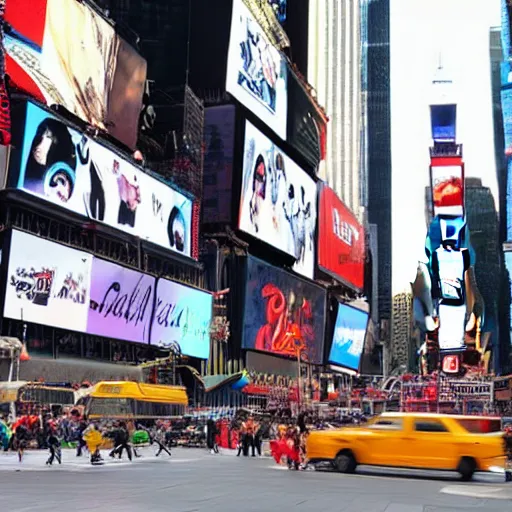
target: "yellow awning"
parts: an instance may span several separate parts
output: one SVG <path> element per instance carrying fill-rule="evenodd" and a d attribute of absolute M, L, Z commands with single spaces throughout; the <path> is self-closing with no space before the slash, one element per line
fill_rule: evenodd
<path fill-rule="evenodd" d="M 125 381 L 104 381 L 96 384 L 91 392 L 90 396 L 94 398 L 115 398 L 132 399 L 149 402 L 166 403 L 184 405 L 188 405 L 188 399 L 185 387 L 177 386 L 170 386 L 149 384 Z"/>

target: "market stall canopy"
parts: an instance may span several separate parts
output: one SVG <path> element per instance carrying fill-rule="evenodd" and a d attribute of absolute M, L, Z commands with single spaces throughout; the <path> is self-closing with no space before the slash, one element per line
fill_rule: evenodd
<path fill-rule="evenodd" d="M 174 386 L 158 385 L 124 381 L 104 381 L 96 384 L 93 389 L 90 395 L 93 398 L 115 398 L 132 399 L 140 401 L 150 402 L 169 403 L 183 405 L 188 405 L 188 399 L 186 389 L 180 386 Z"/>

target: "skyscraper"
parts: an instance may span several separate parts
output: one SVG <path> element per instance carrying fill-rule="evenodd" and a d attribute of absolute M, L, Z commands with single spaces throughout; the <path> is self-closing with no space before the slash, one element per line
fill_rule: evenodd
<path fill-rule="evenodd" d="M 361 15 L 360 0 L 309 0 L 308 80 L 316 90 L 319 103 L 323 105 L 330 119 L 328 127 L 326 160 L 321 166 L 319 174 L 335 191 L 338 195 L 361 221 L 364 217 L 364 189 L 366 181 L 361 166 L 362 97 L 361 92 Z"/>

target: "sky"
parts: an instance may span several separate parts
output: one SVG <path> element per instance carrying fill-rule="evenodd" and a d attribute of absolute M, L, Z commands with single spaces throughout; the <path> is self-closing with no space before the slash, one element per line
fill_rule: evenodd
<path fill-rule="evenodd" d="M 463 144 L 466 177 L 481 178 L 484 186 L 491 188 L 497 210 L 499 206 L 494 147 L 494 136 L 490 66 L 489 29 L 500 25 L 500 0 L 390 0 L 390 48 L 392 179 L 392 223 L 393 295 L 410 289 L 410 282 L 414 280 L 418 261 L 425 261 L 424 245 L 426 233 L 425 208 L 425 187 L 429 185 L 429 148 L 432 144 L 429 106 L 434 97 L 432 82 L 441 56 L 445 72 L 454 82 L 453 93 L 457 100 L 457 141 Z"/>

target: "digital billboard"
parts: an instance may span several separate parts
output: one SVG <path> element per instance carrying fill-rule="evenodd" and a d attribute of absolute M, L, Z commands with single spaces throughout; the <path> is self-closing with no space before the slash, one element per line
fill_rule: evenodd
<path fill-rule="evenodd" d="M 76 213 L 187 256 L 191 256 L 192 201 L 166 184 L 149 175 L 116 153 L 81 133 L 69 127 L 54 115 L 31 103 L 27 103 L 25 127 L 20 159 L 11 158 L 9 177 L 10 185 Z"/>
<path fill-rule="evenodd" d="M 434 212 L 434 216 L 443 215 L 449 215 L 462 216 L 464 212 L 464 174 L 462 165 L 432 165 L 431 170 L 432 192 Z"/>
<path fill-rule="evenodd" d="M 90 299 L 90 307 L 88 316 L 87 333 L 112 338 L 143 343 L 149 343 L 150 329 L 154 300 L 155 278 L 150 276 L 98 258 L 93 258 Z"/>
<path fill-rule="evenodd" d="M 321 269 L 341 280 L 349 286 L 361 291 L 364 286 L 365 260 L 365 234 L 364 229 L 353 214 L 329 186 L 321 184 L 319 194 L 318 237 L 318 264 Z"/>
<path fill-rule="evenodd" d="M 19 231 L 13 230 L 10 251 L 4 307 L 4 317 L 115 339 L 166 347 L 173 343 L 179 344 L 182 355 L 204 359 L 209 359 L 210 343 L 210 327 L 212 316 L 213 298 L 210 293 L 169 280 L 154 277 L 93 256 L 87 253 Z"/>
<path fill-rule="evenodd" d="M 233 0 L 233 6 L 227 68 L 226 91 L 230 94 L 255 115 L 284 140 L 286 140 L 287 128 L 287 67 L 286 60 L 270 42 L 262 29 L 242 0 Z"/>
<path fill-rule="evenodd" d="M 316 364 L 323 364 L 323 352 L 326 292 L 323 288 L 300 278 L 253 257 L 247 257 L 247 278 L 245 294 L 242 342 L 243 348 L 294 358 L 300 357 Z"/>
<path fill-rule="evenodd" d="M 6 2 L 5 19 L 8 26 L 3 42 L 6 56 L 5 66 L 11 82 L 16 88 L 49 105 L 55 104 L 64 106 L 68 110 L 93 126 L 106 130 L 127 146 L 134 149 L 136 144 L 138 125 L 146 77 L 146 61 L 124 40 L 116 34 L 114 26 L 84 2 L 73 0 L 18 0 Z"/>
<path fill-rule="evenodd" d="M 294 270 L 309 278 L 313 277 L 315 258 L 315 250 L 316 202 L 317 190 L 315 182 L 290 158 L 278 147 L 248 121 L 246 121 L 243 170 L 239 218 L 239 229 L 296 258 Z"/>
<path fill-rule="evenodd" d="M 212 316 L 213 298 L 211 294 L 204 291 L 182 285 L 175 282 L 159 278 L 157 285 L 156 301 L 151 333 L 151 341 L 153 345 L 165 347 L 174 342 L 178 344 L 183 355 L 204 359 L 208 359 L 210 350 L 210 327 Z"/>
<path fill-rule="evenodd" d="M 363 352 L 366 333 L 369 317 L 368 313 L 355 308 L 348 305 L 339 303 L 332 343 L 328 358 L 330 363 L 348 368 L 355 371 L 359 371 L 361 356 Z"/>
<path fill-rule="evenodd" d="M 205 108 L 204 136 L 205 142 L 203 192 L 203 199 L 202 206 L 204 223 L 230 223 L 232 219 L 232 212 L 231 205 L 232 201 L 233 167 L 235 136 L 235 120 L 236 109 L 234 105 L 224 105 Z"/>
<path fill-rule="evenodd" d="M 280 24 L 282 24 L 286 21 L 287 15 L 287 0 L 268 0 L 269 3 L 273 9 Z"/>
<path fill-rule="evenodd" d="M 62 328 L 85 332 L 87 327 L 90 293 L 92 257 L 90 254 L 48 241 L 20 231 L 13 231 L 8 266 L 4 310 L 4 317 Z"/>

